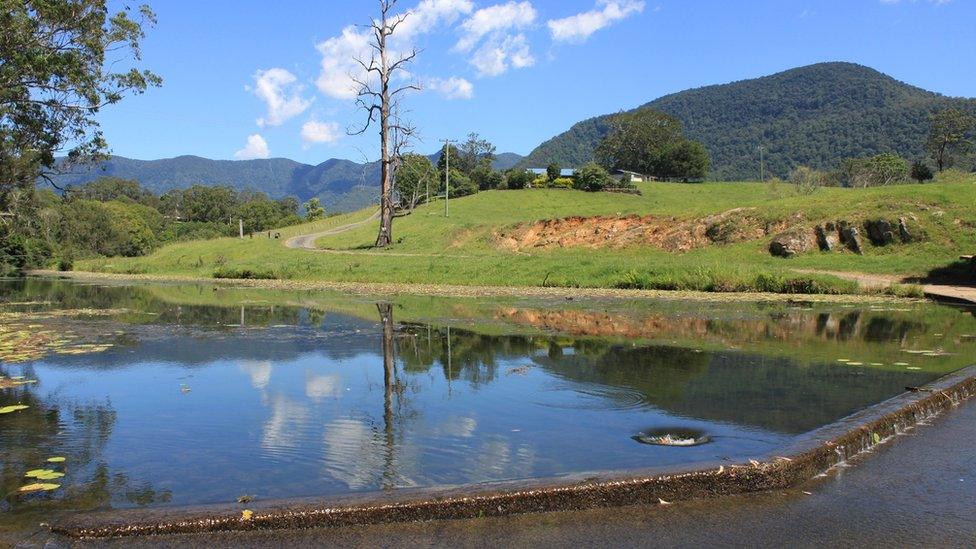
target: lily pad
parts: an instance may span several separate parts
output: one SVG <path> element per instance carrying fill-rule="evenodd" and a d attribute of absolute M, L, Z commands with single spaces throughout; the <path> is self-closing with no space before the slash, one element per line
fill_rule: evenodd
<path fill-rule="evenodd" d="M 46 461 L 50 463 L 63 463 L 67 460 L 65 457 L 57 456 L 54 457 L 48 458 Z"/>
<path fill-rule="evenodd" d="M 30 407 L 26 405 L 12 405 L 10 406 L 0 407 L 0 414 L 7 414 L 24 410 Z"/>
<path fill-rule="evenodd" d="M 64 473 L 59 472 L 49 469 L 37 469 L 26 472 L 25 476 L 31 478 L 35 478 L 41 480 L 52 480 L 63 477 Z"/>
<path fill-rule="evenodd" d="M 26 485 L 20 488 L 18 492 L 22 493 L 26 493 L 48 491 L 52 491 L 60 488 L 60 484 L 46 483 L 34 483 L 32 484 Z"/>

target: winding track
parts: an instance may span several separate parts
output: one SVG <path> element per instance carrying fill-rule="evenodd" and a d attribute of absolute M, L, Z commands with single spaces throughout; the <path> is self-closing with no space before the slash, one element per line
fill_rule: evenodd
<path fill-rule="evenodd" d="M 298 249 L 320 253 L 339 255 L 362 255 L 400 257 L 459 258 L 470 257 L 465 255 L 434 253 L 420 253 L 390 252 L 367 250 L 337 250 L 317 247 L 315 242 L 324 237 L 345 233 L 379 219 L 381 211 L 377 210 L 369 217 L 363 220 L 344 225 L 320 232 L 294 236 L 284 241 L 284 246 L 291 249 Z"/>
<path fill-rule="evenodd" d="M 324 237 L 343 233 L 362 226 L 380 217 L 380 210 L 378 210 L 369 217 L 363 220 L 349 224 L 333 228 L 325 231 L 295 236 L 285 241 L 284 245 L 289 248 L 296 249 L 303 249 L 315 251 L 320 251 L 316 246 L 316 241 Z"/>

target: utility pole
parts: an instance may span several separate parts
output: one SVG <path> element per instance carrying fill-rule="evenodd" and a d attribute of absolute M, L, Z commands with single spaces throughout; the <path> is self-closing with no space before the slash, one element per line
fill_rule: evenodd
<path fill-rule="evenodd" d="M 445 139 L 441 141 L 445 144 L 443 155 L 444 153 L 446 156 L 446 170 L 445 177 L 446 175 L 445 194 L 445 217 L 449 217 L 449 206 L 450 184 L 450 147 L 456 141 L 449 139 Z"/>
<path fill-rule="evenodd" d="M 760 165 L 761 181 L 763 184 L 765 180 L 764 177 L 764 156 L 765 148 L 762 144 L 758 148 L 760 155 Z"/>

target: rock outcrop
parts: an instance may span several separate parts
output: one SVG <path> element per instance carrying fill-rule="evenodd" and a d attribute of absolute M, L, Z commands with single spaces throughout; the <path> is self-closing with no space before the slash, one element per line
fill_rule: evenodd
<path fill-rule="evenodd" d="M 842 221 L 840 231 L 840 240 L 849 250 L 860 255 L 863 255 L 863 243 L 859 231 L 856 227 L 845 222 Z"/>
<path fill-rule="evenodd" d="M 811 245 L 810 240 L 804 230 L 792 230 L 778 235 L 773 239 L 770 245 L 769 250 L 773 256 L 787 258 L 791 258 L 810 249 Z"/>

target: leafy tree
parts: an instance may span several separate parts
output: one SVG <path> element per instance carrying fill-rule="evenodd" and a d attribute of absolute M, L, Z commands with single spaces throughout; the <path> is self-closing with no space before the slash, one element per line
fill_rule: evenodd
<path fill-rule="evenodd" d="M 101 156 L 106 146 L 96 118 L 102 108 L 118 102 L 128 94 L 137 94 L 161 83 L 161 79 L 148 71 L 130 68 L 122 72 L 113 72 L 114 68 L 140 59 L 140 43 L 144 36 L 144 28 L 155 24 L 155 15 L 146 5 L 138 9 L 138 19 L 131 19 L 129 9 L 110 14 L 106 0 L 0 0 L 0 165 L 0 210 L 13 215 L 5 229 L 10 236 L 19 234 L 21 242 L 32 243 L 41 229 L 37 217 L 38 207 L 34 200 L 35 183 L 39 177 L 46 178 L 60 167 L 55 156 L 65 155 L 69 166 Z M 31 253 L 29 260 L 43 262 L 43 258 Z"/>
<path fill-rule="evenodd" d="M 470 175 L 471 180 L 478 186 L 479 190 L 486 190 L 497 189 L 503 187 L 506 181 L 504 176 L 499 172 L 486 165 L 479 165 Z"/>
<path fill-rule="evenodd" d="M 182 218 L 188 221 L 230 223 L 235 212 L 237 203 L 234 191 L 230 188 L 225 186 L 212 187 L 199 185 L 195 185 L 182 192 Z"/>
<path fill-rule="evenodd" d="M 534 175 L 523 169 L 518 168 L 514 168 L 505 172 L 505 179 L 507 188 L 512 190 L 525 189 L 531 187 Z"/>
<path fill-rule="evenodd" d="M 436 191 L 438 184 L 438 171 L 427 156 L 416 154 L 404 154 L 395 172 L 395 187 L 401 203 L 401 207 L 405 205 L 410 210 L 414 209 L 421 199 L 426 196 L 429 188 Z"/>
<path fill-rule="evenodd" d="M 919 183 L 923 183 L 934 178 L 934 174 L 927 164 L 921 161 L 917 160 L 912 164 L 910 174 L 911 178 Z"/>
<path fill-rule="evenodd" d="M 966 135 L 976 129 L 976 118 L 967 112 L 954 108 L 948 108 L 937 113 L 931 117 L 931 127 L 926 147 L 940 172 L 954 164 L 957 155 L 968 152 L 972 146 Z"/>
<path fill-rule="evenodd" d="M 705 146 L 698 142 L 683 139 L 666 146 L 661 159 L 661 174 L 668 179 L 677 179 L 686 182 L 693 180 L 702 180 L 707 177 L 710 164 L 710 158 Z"/>
<path fill-rule="evenodd" d="M 448 160 L 449 158 L 451 169 L 459 169 L 462 163 L 457 146 L 445 144 L 441 149 L 437 164 L 437 168 L 441 175 L 441 179 L 443 179 L 443 174 L 445 173 Z"/>
<path fill-rule="evenodd" d="M 479 190 L 478 185 L 471 180 L 468 176 L 457 170 L 452 167 L 450 174 L 450 198 L 461 197 L 476 194 Z M 439 192 L 443 193 L 445 189 L 446 180 L 443 179 L 440 181 Z"/>
<path fill-rule="evenodd" d="M 121 62 L 140 61 L 140 43 L 144 36 L 144 27 L 155 25 L 155 16 L 148 6 L 138 8 L 138 19 L 132 19 L 128 8 L 110 15 L 106 0 L 0 0 L 0 27 L 4 30 L 0 44 L 0 168 L 0 192 L 8 191 L 11 185 L 32 186 L 36 179 L 55 169 L 55 155 L 65 154 L 72 163 L 90 159 L 102 153 L 106 145 L 95 117 L 103 107 L 119 102 L 125 95 L 143 93 L 148 87 L 160 85 L 161 79 L 151 72 L 134 68 L 119 72 L 111 72 Z"/>
<path fill-rule="evenodd" d="M 620 169 L 663 177 L 662 157 L 668 146 L 683 139 L 681 123 L 676 118 L 652 109 L 642 109 L 632 112 L 619 114 L 610 119 L 610 132 L 596 149 L 594 155 L 598 163 L 608 170 Z"/>
<path fill-rule="evenodd" d="M 470 133 L 465 141 L 461 143 L 458 152 L 459 156 L 457 165 L 454 164 L 454 158 L 451 158 L 452 166 L 457 168 L 464 174 L 471 176 L 478 167 L 486 167 L 490 169 L 495 159 L 496 147 L 490 142 L 482 138 L 476 133 Z"/>
<path fill-rule="evenodd" d="M 273 201 L 264 196 L 260 196 L 251 199 L 237 207 L 235 217 L 243 220 L 245 233 L 260 232 L 294 223 L 300 221 L 297 215 L 282 206 L 280 202 Z"/>
<path fill-rule="evenodd" d="M 550 183 L 554 182 L 557 179 L 561 176 L 561 168 L 558 164 L 553 162 L 549 164 L 546 170 L 547 177 Z"/>
<path fill-rule="evenodd" d="M 322 219 L 325 215 L 325 210 L 321 205 L 320 200 L 314 197 L 303 204 L 303 208 L 305 211 L 305 221 L 310 222 Z"/>
<path fill-rule="evenodd" d="M 909 173 L 909 164 L 906 160 L 895 154 L 885 153 L 866 158 L 848 159 L 845 163 L 843 170 L 847 177 L 849 186 L 856 187 L 883 186 L 908 179 Z"/>
<path fill-rule="evenodd" d="M 592 162 L 583 166 L 576 175 L 575 180 L 577 189 L 589 192 L 597 192 L 613 185 L 613 179 L 606 170 L 598 164 Z"/>
<path fill-rule="evenodd" d="M 138 181 L 112 177 L 102 177 L 81 186 L 67 188 L 67 194 L 73 197 L 104 202 L 116 200 L 127 200 L 154 207 L 159 207 L 159 199 L 151 192 L 141 187 Z"/>
<path fill-rule="evenodd" d="M 798 194 L 805 195 L 809 195 L 828 185 L 828 178 L 827 173 L 804 166 L 799 166 L 793 170 L 790 176 L 790 183 L 794 185 L 794 189 Z"/>

